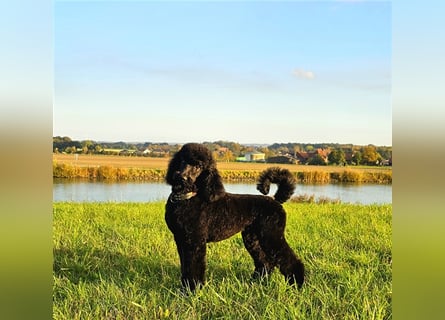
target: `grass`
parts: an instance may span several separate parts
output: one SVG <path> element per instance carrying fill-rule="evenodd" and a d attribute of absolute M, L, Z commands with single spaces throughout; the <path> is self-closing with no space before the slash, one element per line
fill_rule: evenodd
<path fill-rule="evenodd" d="M 53 203 L 54 276 L 53 319 L 390 319 L 392 302 L 391 275 L 391 229 L 392 207 L 388 205 L 368 205 L 297 203 L 285 203 L 288 214 L 286 237 L 290 245 L 303 260 L 307 269 L 307 280 L 301 291 L 288 287 L 277 270 L 266 280 L 254 282 L 250 280 L 253 264 L 238 235 L 228 240 L 208 245 L 208 257 L 207 284 L 195 294 L 185 295 L 181 289 L 178 257 L 172 235 L 164 223 L 164 203 Z"/>

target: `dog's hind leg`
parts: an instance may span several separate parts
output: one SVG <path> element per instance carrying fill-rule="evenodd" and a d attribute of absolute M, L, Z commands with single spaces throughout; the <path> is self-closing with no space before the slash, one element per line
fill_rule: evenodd
<path fill-rule="evenodd" d="M 301 288 L 304 282 L 304 265 L 300 259 L 296 257 L 295 253 L 293 251 L 288 245 L 284 239 L 282 246 L 283 245 L 282 255 L 278 258 L 279 268 L 281 273 L 283 274 L 290 285 L 297 284 L 298 288 Z"/>
<path fill-rule="evenodd" d="M 274 266 L 271 262 L 267 260 L 267 257 L 260 245 L 258 237 L 255 233 L 251 228 L 246 228 L 242 233 L 243 242 L 247 250 L 253 259 L 254 261 L 255 269 L 253 274 L 253 278 L 257 278 L 261 277 L 266 276 L 273 270 Z"/>
<path fill-rule="evenodd" d="M 276 234 L 270 237 L 265 237 L 261 239 L 261 245 L 264 249 L 269 259 L 273 259 L 276 264 L 279 268 L 280 272 L 283 274 L 290 285 L 297 284 L 298 288 L 302 287 L 304 280 L 304 265 L 300 259 L 295 255 L 294 251 L 290 248 L 283 235 L 279 236 L 275 236 Z"/>

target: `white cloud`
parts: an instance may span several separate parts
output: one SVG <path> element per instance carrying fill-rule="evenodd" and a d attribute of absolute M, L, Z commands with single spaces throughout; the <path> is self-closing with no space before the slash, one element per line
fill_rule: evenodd
<path fill-rule="evenodd" d="M 292 73 L 294 76 L 305 79 L 311 80 L 315 78 L 315 74 L 311 71 L 309 71 L 301 69 L 294 69 Z"/>

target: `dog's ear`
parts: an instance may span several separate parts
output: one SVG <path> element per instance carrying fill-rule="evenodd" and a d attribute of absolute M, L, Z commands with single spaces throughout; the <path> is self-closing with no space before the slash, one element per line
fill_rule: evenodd
<path fill-rule="evenodd" d="M 165 179 L 168 184 L 173 185 L 174 185 L 174 178 L 175 172 L 179 170 L 180 166 L 181 160 L 180 152 L 179 151 L 175 153 L 173 157 L 170 161 L 168 167 Z"/>
<path fill-rule="evenodd" d="M 215 167 L 213 166 L 203 171 L 196 181 L 196 184 L 198 188 L 198 195 L 202 197 L 206 201 L 214 201 L 218 199 L 221 195 L 225 193 L 225 192 L 221 177 Z"/>

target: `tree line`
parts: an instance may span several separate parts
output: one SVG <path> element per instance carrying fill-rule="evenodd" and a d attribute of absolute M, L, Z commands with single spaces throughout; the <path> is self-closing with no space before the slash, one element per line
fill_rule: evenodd
<path fill-rule="evenodd" d="M 233 161 L 249 152 L 255 152 L 264 153 L 266 159 L 281 156 L 296 160 L 300 163 L 311 165 L 392 165 L 392 146 L 361 145 L 330 143 L 318 143 L 314 144 L 304 143 L 275 143 L 271 145 L 245 145 L 229 141 L 203 142 L 212 152 L 215 158 L 219 161 Z M 54 136 L 53 139 L 53 153 L 81 154 L 116 154 L 124 156 L 170 157 L 174 153 L 179 150 L 182 145 L 178 144 L 145 142 L 137 142 L 133 143 L 120 141 L 118 142 L 99 142 L 91 140 L 73 140 L 69 137 Z"/>

